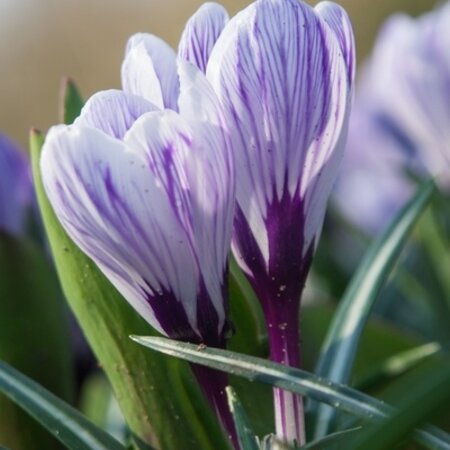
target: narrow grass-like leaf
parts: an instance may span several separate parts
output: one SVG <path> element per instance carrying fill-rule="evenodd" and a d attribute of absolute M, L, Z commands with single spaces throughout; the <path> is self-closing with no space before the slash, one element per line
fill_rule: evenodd
<path fill-rule="evenodd" d="M 249 423 L 248 418 L 236 394 L 232 387 L 228 385 L 226 392 L 230 409 L 233 415 L 235 425 L 241 449 L 242 450 L 258 450 L 258 440 Z"/>
<path fill-rule="evenodd" d="M 153 330 L 129 305 L 88 257 L 80 251 L 63 230 L 48 201 L 42 183 L 39 162 L 43 136 L 34 130 L 31 135 L 31 152 L 34 179 L 41 212 L 61 284 L 67 299 L 89 343 L 111 383 L 115 395 L 134 439 L 158 448 L 192 450 L 200 448 L 207 450 L 228 449 L 228 443 L 217 422 L 213 416 L 198 388 L 192 386 L 187 393 L 184 382 L 194 384 L 188 366 L 180 361 L 169 360 L 161 355 L 150 355 L 131 342 L 128 337 L 129 333 L 154 334 Z M 198 399 L 194 408 L 191 399 L 194 395 Z"/>
<path fill-rule="evenodd" d="M 377 423 L 370 425 L 346 446 L 346 450 L 389 450 L 394 448 L 410 435 L 411 430 L 432 417 L 444 407 L 448 407 L 450 399 L 450 362 L 449 361 L 438 367 L 434 366 L 424 374 L 420 371 L 413 377 L 408 379 L 406 389 L 407 395 L 400 400 L 398 410 L 387 420 L 385 419 Z M 450 442 L 445 448 L 450 449 Z"/>
<path fill-rule="evenodd" d="M 140 344 L 166 354 L 187 360 L 192 363 L 201 364 L 211 368 L 247 378 L 253 381 L 260 381 L 310 398 L 316 401 L 325 403 L 335 408 L 360 417 L 365 420 L 372 421 L 390 417 L 395 410 L 383 402 L 346 386 L 335 383 L 302 370 L 289 367 L 259 358 L 228 351 L 204 347 L 172 340 L 165 338 L 146 336 L 131 336 L 131 338 Z M 438 450 L 448 450 L 450 443 L 450 435 L 432 426 L 428 426 L 415 432 L 414 437 L 428 448 Z"/>
<path fill-rule="evenodd" d="M 43 249 L 34 242 L 24 237 L 19 238 L 0 231 L 0 358 L 51 391 L 59 397 L 68 402 L 73 401 L 74 382 L 67 312 L 59 289 L 58 282 L 50 261 Z M 44 448 L 52 448 L 57 444 L 52 436 L 47 432 L 27 414 L 1 394 L 0 397 L 0 442 L 17 450 L 40 450 Z"/>
<path fill-rule="evenodd" d="M 229 290 L 231 313 L 231 318 L 235 326 L 240 331 L 230 341 L 229 346 L 232 350 L 245 353 L 250 353 L 256 356 L 263 356 L 263 353 L 268 351 L 267 332 L 261 307 L 255 293 L 239 267 L 233 257 L 230 258 Z"/>
<path fill-rule="evenodd" d="M 337 444 L 341 444 L 343 441 L 347 443 L 349 438 L 353 439 L 362 429 L 362 427 L 355 427 L 350 429 L 349 429 L 332 433 L 321 439 L 311 442 L 301 447 L 301 450 L 325 450 L 333 448 Z"/>
<path fill-rule="evenodd" d="M 62 123 L 68 124 L 72 124 L 79 115 L 84 104 L 84 101 L 77 87 L 72 79 L 68 77 L 64 77 L 62 81 L 60 95 L 59 118 Z"/>
<path fill-rule="evenodd" d="M 232 256 L 230 259 L 229 280 L 230 320 L 237 331 L 226 344 L 230 350 L 255 356 L 266 357 L 269 353 L 266 328 L 260 304 L 252 288 Z M 267 408 L 267 404 L 272 404 L 272 390 L 265 385 L 250 383 L 246 379 L 235 377 L 230 380 L 252 423 L 256 434 L 265 435 L 271 428 L 274 421 L 273 408 Z"/>
<path fill-rule="evenodd" d="M 345 293 L 341 301 L 331 326 L 325 339 L 316 369 L 316 374 L 340 383 L 347 383 L 350 376 L 361 335 L 365 326 L 377 296 L 394 266 L 412 228 L 431 199 L 435 184 L 431 181 L 424 184 L 393 220 L 384 233 L 377 238 L 370 247 Z M 334 410 L 324 405 L 313 404 L 308 408 L 316 412 L 316 426 L 314 434 L 317 439 L 326 435 L 335 417 Z"/>
<path fill-rule="evenodd" d="M 441 346 L 435 342 L 431 342 L 402 352 L 392 356 L 387 359 L 380 365 L 368 373 L 362 374 L 361 377 L 355 380 L 354 385 L 358 390 L 364 390 L 388 379 L 396 377 L 404 373 L 422 362 L 431 356 L 436 354 L 441 350 Z"/>
<path fill-rule="evenodd" d="M 42 387 L 4 362 L 0 362 L 0 391 L 24 409 L 39 422 L 70 450 L 124 450 L 124 447 L 108 434 L 90 422 L 76 410 Z"/>

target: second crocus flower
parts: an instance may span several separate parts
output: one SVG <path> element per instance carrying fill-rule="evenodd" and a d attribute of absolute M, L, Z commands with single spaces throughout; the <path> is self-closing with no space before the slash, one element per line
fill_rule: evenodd
<path fill-rule="evenodd" d="M 178 66 L 179 94 L 177 101 L 178 112 L 160 109 L 143 98 L 124 91 L 106 91 L 94 95 L 85 106 L 80 116 L 72 126 L 59 125 L 50 129 L 42 150 L 41 167 L 45 190 L 59 220 L 71 238 L 94 262 L 124 297 L 155 329 L 172 338 L 219 347 L 224 347 L 227 328 L 227 267 L 235 199 L 234 167 L 229 137 L 224 128 L 219 103 L 204 75 L 190 63 L 180 61 Z M 202 387 L 232 438 L 234 431 L 223 390 L 227 382 L 223 374 L 211 374 L 205 369 L 193 367 Z"/>
<path fill-rule="evenodd" d="M 230 130 L 234 130 L 234 143 L 237 178 L 237 207 L 232 245 L 235 257 L 256 291 L 264 309 L 269 335 L 272 360 L 291 366 L 299 366 L 299 313 L 300 297 L 320 234 L 327 201 L 337 174 L 346 135 L 354 70 L 353 33 L 346 13 L 334 3 L 324 2 L 313 8 L 296 0 L 258 0 L 233 18 L 224 29 L 211 54 L 206 73 L 227 111 Z M 303 408 L 301 398 L 280 390 L 275 390 L 275 402 L 277 435 L 289 441 L 304 442 Z"/>

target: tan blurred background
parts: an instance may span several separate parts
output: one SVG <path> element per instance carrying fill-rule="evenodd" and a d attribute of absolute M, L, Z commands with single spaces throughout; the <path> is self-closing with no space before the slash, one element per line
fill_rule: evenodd
<path fill-rule="evenodd" d="M 202 2 L 198 0 L 0 0 L 0 130 L 8 134 L 25 147 L 30 126 L 45 129 L 57 122 L 58 94 L 61 77 L 69 74 L 77 83 L 84 96 L 88 96 L 97 90 L 119 87 L 119 75 L 124 46 L 128 36 L 137 31 L 151 32 L 162 37 L 175 47 L 185 22 Z M 347 9 L 353 21 L 356 35 L 359 60 L 369 51 L 378 27 L 389 14 L 395 11 L 403 11 L 414 14 L 430 9 L 436 1 L 431 0 L 341 0 L 341 4 Z M 224 0 L 224 4 L 232 15 L 250 2 L 242 0 Z"/>

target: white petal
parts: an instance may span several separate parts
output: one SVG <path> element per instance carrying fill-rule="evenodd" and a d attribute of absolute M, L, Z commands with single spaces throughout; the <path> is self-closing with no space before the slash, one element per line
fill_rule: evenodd
<path fill-rule="evenodd" d="M 196 65 L 201 71 L 205 72 L 208 60 L 215 43 L 229 19 L 228 14 L 224 7 L 219 4 L 211 2 L 208 2 L 203 4 L 189 20 L 186 25 L 181 38 L 178 51 L 179 57 Z"/>
<path fill-rule="evenodd" d="M 131 148 L 122 142 L 111 138 L 100 131 L 89 128 L 59 126 L 50 130 L 42 151 L 41 167 L 45 189 L 56 214 L 69 235 L 86 254 L 90 256 L 116 287 L 141 315 L 158 330 L 164 333 L 154 308 L 148 300 L 149 289 L 155 296 L 160 289 L 173 292 L 174 296 L 185 304 L 196 303 L 198 269 L 184 230 L 177 220 L 166 192 L 150 170 L 147 155 L 138 148 Z M 177 305 L 173 303 L 172 308 L 176 309 Z"/>
<path fill-rule="evenodd" d="M 176 55 L 173 49 L 169 45 L 159 38 L 150 34 L 139 33 L 133 36 L 128 40 L 125 58 L 122 68 L 122 82 L 124 90 L 147 99 L 161 109 L 167 108 L 176 109 L 178 94 L 178 80 L 176 70 Z"/>
<path fill-rule="evenodd" d="M 100 129 L 110 136 L 121 139 L 137 119 L 145 113 L 159 109 L 143 98 L 118 90 L 108 90 L 99 92 L 93 95 L 86 103 L 82 110 L 80 115 L 75 121 L 76 125 Z"/>
<path fill-rule="evenodd" d="M 147 152 L 150 164 L 154 172 L 170 194 L 173 207 L 177 210 L 178 219 L 188 236 L 199 265 L 208 292 L 220 319 L 219 328 L 224 326 L 225 314 L 222 295 L 223 280 L 230 243 L 234 201 L 234 177 L 232 165 L 232 154 L 228 142 L 224 140 L 223 130 L 212 124 L 184 120 L 174 113 L 170 114 L 167 110 L 164 115 L 148 115 L 138 120 L 132 130 L 127 134 L 125 141 L 131 146 Z M 197 314 L 194 308 L 189 314 L 193 317 Z"/>
<path fill-rule="evenodd" d="M 286 194 L 304 199 L 309 216 L 306 216 L 304 250 L 308 248 L 320 230 L 326 200 L 330 192 L 342 154 L 342 131 L 346 128 L 350 95 L 347 70 L 339 43 L 334 31 L 317 15 L 313 8 L 295 0 L 259 0 L 234 17 L 225 28 L 215 46 L 208 63 L 207 76 L 233 121 L 230 126 L 235 129 L 237 138 L 235 155 L 237 175 L 237 200 L 252 230 L 266 263 L 270 260 L 266 223 L 269 206 L 278 201 Z"/>

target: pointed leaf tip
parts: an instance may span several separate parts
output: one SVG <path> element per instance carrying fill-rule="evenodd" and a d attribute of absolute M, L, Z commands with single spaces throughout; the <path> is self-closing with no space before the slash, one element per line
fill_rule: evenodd
<path fill-rule="evenodd" d="M 79 115 L 84 104 L 84 100 L 80 93 L 78 88 L 75 83 L 70 77 L 67 76 L 62 79 L 60 92 L 59 109 L 59 118 L 60 122 L 67 124 L 71 124 Z"/>

